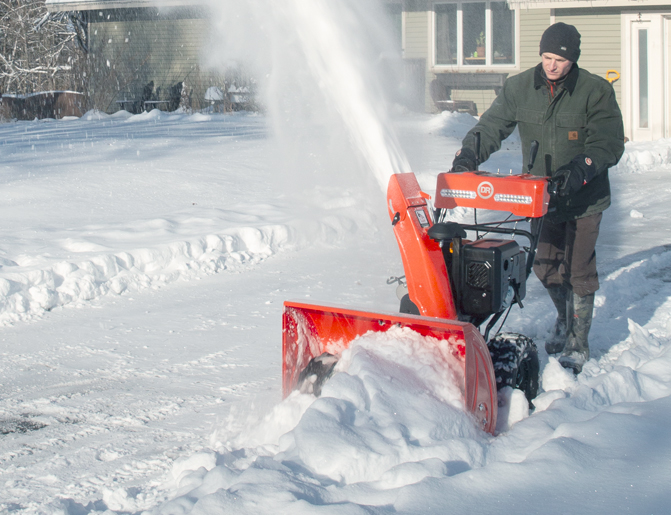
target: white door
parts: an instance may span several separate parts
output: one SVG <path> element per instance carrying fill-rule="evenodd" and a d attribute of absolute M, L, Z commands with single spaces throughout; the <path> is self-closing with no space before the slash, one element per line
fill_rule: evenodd
<path fill-rule="evenodd" d="M 625 109 L 625 122 L 627 136 L 634 141 L 655 140 L 669 135 L 668 105 L 669 73 L 666 48 L 668 44 L 669 17 L 659 13 L 624 14 L 625 54 L 623 89 Z"/>

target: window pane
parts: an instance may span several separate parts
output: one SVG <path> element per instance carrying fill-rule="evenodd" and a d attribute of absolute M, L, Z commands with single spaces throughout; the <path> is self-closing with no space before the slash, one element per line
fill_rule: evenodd
<path fill-rule="evenodd" d="M 485 13 L 485 2 L 482 3 L 467 3 L 463 4 L 463 40 L 464 64 L 471 65 L 485 65 L 486 40 Z"/>
<path fill-rule="evenodd" d="M 457 64 L 457 8 L 456 4 L 435 4 L 436 34 L 436 64 L 442 65 L 449 64 Z"/>
<path fill-rule="evenodd" d="M 648 43 L 647 39 L 648 31 L 645 29 L 638 31 L 639 59 L 639 128 L 648 128 L 649 123 L 648 116 L 649 111 L 648 94 Z"/>
<path fill-rule="evenodd" d="M 515 41 L 514 12 L 509 9 L 506 2 L 491 2 L 492 26 L 492 37 L 493 59 L 492 64 L 514 64 L 514 55 Z"/>

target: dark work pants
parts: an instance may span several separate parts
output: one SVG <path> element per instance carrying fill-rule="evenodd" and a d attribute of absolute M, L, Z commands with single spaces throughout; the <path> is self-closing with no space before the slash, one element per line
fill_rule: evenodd
<path fill-rule="evenodd" d="M 554 223 L 546 219 L 543 224 L 533 268 L 535 273 L 545 287 L 559 286 L 563 285 L 568 286 L 580 297 L 586 296 L 598 290 L 599 286 L 596 264 L 595 246 L 603 213 L 593 215 L 565 222 Z"/>

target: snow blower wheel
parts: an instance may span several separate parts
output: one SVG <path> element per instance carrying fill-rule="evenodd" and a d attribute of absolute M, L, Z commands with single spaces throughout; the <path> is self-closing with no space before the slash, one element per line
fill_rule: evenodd
<path fill-rule="evenodd" d="M 324 352 L 320 355 L 310 360 L 306 368 L 302 370 L 298 378 L 297 389 L 304 394 L 312 394 L 316 397 L 321 396 L 321 390 L 325 382 L 330 378 L 334 371 L 338 358 L 332 354 Z"/>
<path fill-rule="evenodd" d="M 532 408 L 532 400 L 537 396 L 539 385 L 538 379 L 539 373 L 539 364 L 537 348 L 532 339 L 521 334 L 504 332 L 498 334 L 489 341 L 487 345 L 489 349 L 494 368 L 498 391 L 506 386 L 522 390 Z"/>

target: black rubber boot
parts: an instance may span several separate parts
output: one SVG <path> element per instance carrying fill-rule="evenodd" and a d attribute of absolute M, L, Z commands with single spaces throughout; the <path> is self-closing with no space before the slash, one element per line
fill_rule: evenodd
<path fill-rule="evenodd" d="M 568 328 L 567 323 L 569 319 L 567 311 L 572 300 L 572 297 L 566 287 L 562 286 L 551 286 L 547 290 L 557 310 L 558 315 L 553 329 L 550 336 L 545 343 L 545 349 L 548 354 L 556 354 L 563 351 L 566 343 Z"/>
<path fill-rule="evenodd" d="M 595 294 L 592 294 L 582 297 L 572 293 L 573 312 L 565 348 L 559 360 L 560 364 L 565 368 L 572 369 L 576 375 L 580 373 L 584 364 L 589 360 L 590 355 L 588 341 L 588 336 L 591 325 Z"/>

